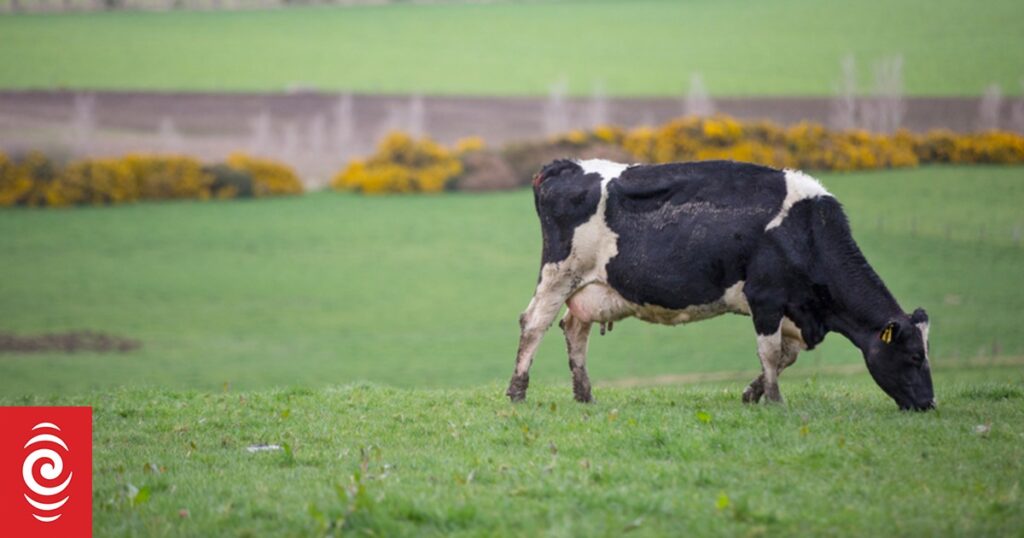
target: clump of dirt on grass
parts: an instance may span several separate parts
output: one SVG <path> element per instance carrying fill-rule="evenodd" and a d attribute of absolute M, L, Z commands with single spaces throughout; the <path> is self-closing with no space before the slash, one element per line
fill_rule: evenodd
<path fill-rule="evenodd" d="M 49 333 L 28 336 L 18 335 L 10 332 L 0 331 L 0 353 L 34 353 L 57 352 L 73 353 L 78 352 L 129 352 L 141 347 L 141 342 L 137 340 L 115 336 L 99 332 L 85 330 L 60 333 Z"/>

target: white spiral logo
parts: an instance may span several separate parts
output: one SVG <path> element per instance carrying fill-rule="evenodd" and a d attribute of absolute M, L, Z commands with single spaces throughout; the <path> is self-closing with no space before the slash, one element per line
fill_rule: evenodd
<path fill-rule="evenodd" d="M 33 499 L 28 493 L 23 495 L 31 506 L 47 515 L 32 514 L 37 520 L 48 523 L 57 520 L 61 515 L 58 511 L 69 499 L 68 494 L 57 500 L 68 486 L 72 478 L 73 473 L 69 471 L 65 480 L 58 485 L 48 486 L 39 483 L 37 475 L 51 484 L 60 479 L 64 471 L 63 457 L 53 448 L 60 447 L 65 453 L 69 452 L 68 446 L 59 436 L 51 433 L 38 433 L 25 444 L 24 449 L 36 444 L 43 444 L 27 456 L 23 464 L 23 479 L 30 492 L 48 502 Z M 60 431 L 60 427 L 48 422 L 43 422 L 34 426 L 31 430 L 53 430 Z M 41 459 L 43 463 L 36 470 L 36 465 Z"/>

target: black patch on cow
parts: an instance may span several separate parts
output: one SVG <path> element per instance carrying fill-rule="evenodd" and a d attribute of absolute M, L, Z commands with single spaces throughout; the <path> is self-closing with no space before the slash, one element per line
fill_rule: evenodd
<path fill-rule="evenodd" d="M 810 350 L 823 340 L 828 331 L 827 317 L 833 301 L 829 288 L 827 266 L 819 260 L 823 248 L 815 241 L 814 222 L 822 203 L 828 205 L 835 201 L 831 196 L 800 200 L 793 204 L 780 225 L 766 232 L 748 267 L 748 277 L 744 290 L 755 319 L 755 327 L 759 334 L 772 334 L 777 330 L 782 316 L 789 317 L 801 330 L 801 335 Z"/>
<path fill-rule="evenodd" d="M 537 177 L 534 188 L 535 204 L 541 224 L 543 238 L 542 265 L 566 259 L 571 251 L 574 230 L 593 216 L 600 200 L 600 183 L 602 178 L 596 173 L 584 174 L 582 167 L 572 161 L 558 160 L 544 167 Z"/>
<path fill-rule="evenodd" d="M 854 240 L 841 204 L 830 195 L 797 201 L 791 208 L 781 225 L 768 231 L 749 267 L 745 291 L 755 317 L 755 326 L 760 334 L 769 334 L 777 328 L 776 314 L 788 316 L 800 329 L 808 348 L 812 348 L 822 341 L 829 331 L 838 330 L 857 342 L 862 336 L 853 333 L 855 328 L 884 326 L 889 317 L 900 311 L 897 303 L 882 281 L 868 263 Z M 758 312 L 766 313 L 759 324 Z"/>
<path fill-rule="evenodd" d="M 710 303 L 721 298 L 726 288 L 745 278 L 746 265 L 764 235 L 764 228 L 779 211 L 787 192 L 783 171 L 756 165 L 723 161 L 702 162 L 630 167 L 610 183 L 606 214 L 609 227 L 618 234 L 618 253 L 607 266 L 609 284 L 628 301 L 674 309 Z"/>

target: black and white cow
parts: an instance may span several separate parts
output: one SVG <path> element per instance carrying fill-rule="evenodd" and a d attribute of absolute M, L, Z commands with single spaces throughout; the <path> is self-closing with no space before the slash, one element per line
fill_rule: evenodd
<path fill-rule="evenodd" d="M 589 402 L 593 398 L 585 364 L 591 324 L 606 325 L 630 316 L 649 322 L 673 325 L 702 320 L 727 312 L 752 316 L 762 372 L 743 393 L 743 402 L 781 401 L 777 380 L 782 370 L 794 363 L 800 350 L 814 348 L 831 330 L 841 333 L 861 350 L 874 381 L 903 409 L 925 410 L 935 407 L 928 357 L 928 316 L 922 308 L 906 314 L 868 263 L 854 241 L 840 203 L 816 180 L 801 172 L 726 161 L 647 165 L 627 165 L 601 160 L 558 160 L 547 165 L 534 177 L 533 189 L 543 236 L 542 262 L 535 294 L 520 319 L 521 333 L 515 371 L 506 394 L 513 401 L 525 399 L 530 368 L 538 343 L 565 303 L 569 307 L 560 324 L 565 333 L 576 401 Z"/>

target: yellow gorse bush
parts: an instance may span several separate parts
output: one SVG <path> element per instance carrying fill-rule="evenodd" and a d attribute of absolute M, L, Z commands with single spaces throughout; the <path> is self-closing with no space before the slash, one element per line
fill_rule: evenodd
<path fill-rule="evenodd" d="M 290 167 L 269 159 L 257 158 L 241 153 L 234 153 L 227 158 L 227 166 L 248 173 L 252 178 L 254 196 L 264 196 L 298 194 L 303 193 L 303 186 L 297 175 Z"/>
<path fill-rule="evenodd" d="M 427 138 L 417 140 L 403 133 L 394 132 L 385 137 L 378 146 L 376 153 L 367 159 L 353 161 L 332 180 L 332 187 L 339 190 L 351 190 L 369 194 L 419 192 L 440 192 L 462 173 L 463 167 L 458 155 L 460 151 L 451 151 Z"/>
<path fill-rule="evenodd" d="M 46 192 L 47 206 L 63 206 L 80 204 L 103 205 L 138 200 L 140 191 L 139 182 L 129 166 L 123 161 L 114 159 L 96 159 L 72 163 L 62 171 Z"/>
<path fill-rule="evenodd" d="M 205 199 L 212 197 L 213 175 L 205 170 L 200 162 L 192 158 L 181 156 L 162 156 L 131 154 L 118 159 L 133 175 L 138 185 L 139 193 L 138 199 L 178 199 L 182 198 Z"/>
<path fill-rule="evenodd" d="M 0 206 L 7 206 L 14 205 L 24 198 L 33 185 L 31 178 L 19 173 L 18 167 L 8 158 L 6 154 L 0 153 Z"/>
<path fill-rule="evenodd" d="M 10 206 L 15 205 L 40 206 L 47 205 L 49 192 L 53 187 L 60 171 L 56 165 L 42 153 L 31 153 L 20 160 L 12 160 L 4 155 L 3 162 L 0 166 L 0 205 Z"/>
<path fill-rule="evenodd" d="M 236 155 L 230 157 L 231 178 L 223 178 L 222 166 L 204 167 L 198 160 L 183 156 L 131 154 L 118 158 L 86 159 L 59 166 L 42 154 L 33 153 L 15 161 L 0 153 L 0 206 L 24 205 L 33 206 L 103 205 L 145 200 L 231 198 L 252 195 L 259 196 L 302 193 L 302 186 L 294 172 L 290 168 L 272 161 Z"/>
<path fill-rule="evenodd" d="M 956 134 L 949 131 L 935 131 L 921 135 L 902 130 L 890 135 L 875 134 L 864 131 L 834 131 L 813 123 L 802 123 L 786 128 L 762 121 L 743 123 L 729 117 L 719 116 L 711 118 L 683 118 L 670 121 L 658 127 L 640 127 L 627 132 L 619 145 L 641 161 L 656 163 L 716 159 L 747 161 L 782 168 L 798 168 L 846 171 L 885 168 L 911 167 L 923 163 L 951 163 L 968 164 L 985 163 L 1008 164 L 1024 163 L 1024 137 L 1014 133 L 996 131 L 970 134 Z M 584 139 L 588 142 L 608 141 L 608 136 L 598 128 L 584 137 L 575 134 L 574 141 Z"/>

